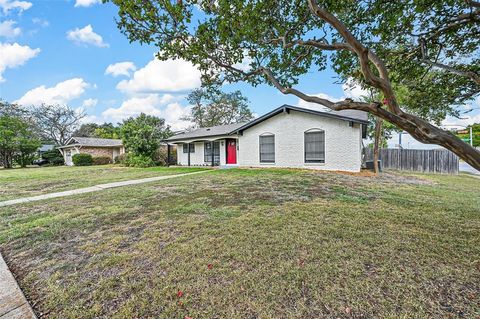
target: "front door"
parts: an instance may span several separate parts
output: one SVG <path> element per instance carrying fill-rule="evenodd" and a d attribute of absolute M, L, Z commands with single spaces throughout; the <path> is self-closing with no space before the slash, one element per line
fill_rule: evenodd
<path fill-rule="evenodd" d="M 226 163 L 229 164 L 236 164 L 237 162 L 236 142 L 236 140 L 232 139 L 228 139 L 230 140 L 227 140 L 227 156 Z"/>
<path fill-rule="evenodd" d="M 65 163 L 67 166 L 71 166 L 73 165 L 72 158 L 71 150 L 66 150 L 65 153 Z"/>

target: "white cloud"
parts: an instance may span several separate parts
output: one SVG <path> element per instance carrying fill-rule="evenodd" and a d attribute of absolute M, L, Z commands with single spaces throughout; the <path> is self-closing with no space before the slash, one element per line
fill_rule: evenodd
<path fill-rule="evenodd" d="M 21 12 L 28 9 L 32 6 L 31 2 L 15 0 L 0 0 L 0 8 L 4 11 L 2 12 L 6 15 L 8 14 L 10 10 L 14 10 L 17 9 Z"/>
<path fill-rule="evenodd" d="M 127 62 L 121 62 L 113 64 L 111 64 L 106 68 L 105 73 L 106 74 L 110 74 L 115 77 L 122 75 L 124 75 L 130 77 L 130 71 L 135 71 L 136 67 L 133 62 L 125 61 Z"/>
<path fill-rule="evenodd" d="M 133 97 L 123 102 L 119 108 L 110 108 L 104 111 L 102 115 L 107 121 L 118 122 L 132 116 L 137 116 L 142 113 L 159 117 L 164 118 L 167 124 L 169 124 L 174 130 L 178 130 L 186 128 L 192 124 L 189 122 L 180 120 L 180 118 L 188 114 L 190 109 L 189 106 L 185 107 L 176 102 L 170 103 L 175 97 L 168 94 L 161 96 L 158 94 L 150 94 L 144 97 Z"/>
<path fill-rule="evenodd" d="M 98 101 L 98 99 L 94 99 L 90 98 L 85 100 L 84 100 L 82 104 L 83 109 L 84 108 L 88 108 L 95 107 L 97 105 Z"/>
<path fill-rule="evenodd" d="M 334 97 L 330 95 L 323 93 L 313 94 L 313 95 L 321 98 L 326 99 L 332 102 L 338 102 L 348 98 L 358 101 L 365 97 L 369 96 L 369 91 L 363 89 L 360 85 L 355 83 L 351 78 L 347 82 L 342 85 L 343 92 L 343 96 L 339 98 Z M 326 110 L 328 111 L 331 110 L 319 104 L 307 102 L 301 99 L 298 99 L 297 106 L 310 109 L 321 110 L 319 111 Z"/>
<path fill-rule="evenodd" d="M 250 71 L 251 67 L 252 66 L 250 66 L 253 61 L 251 57 L 248 54 L 247 50 L 246 49 L 243 53 L 244 56 L 241 63 L 237 63 L 232 66 L 245 72 L 246 72 Z"/>
<path fill-rule="evenodd" d="M 307 102 L 301 99 L 299 99 L 297 103 L 298 108 L 299 107 L 321 111 L 331 110 L 319 104 L 315 103 Z M 336 98 L 328 95 L 324 93 L 319 93 L 317 94 L 313 94 L 313 96 L 329 100 L 329 101 L 336 102 L 340 101 L 343 99 Z"/>
<path fill-rule="evenodd" d="M 39 48 L 33 49 L 27 46 L 22 46 L 17 43 L 10 44 L 8 43 L 0 43 L 0 52 L 3 52 L 0 55 L 0 82 L 6 81 L 2 76 L 3 72 L 8 68 L 12 68 L 17 67 L 22 65 L 26 62 L 39 54 L 40 50 Z"/>
<path fill-rule="evenodd" d="M 100 1 L 102 0 L 76 0 L 74 7 L 89 7 L 102 2 Z"/>
<path fill-rule="evenodd" d="M 445 120 L 441 122 L 445 129 L 449 130 L 455 128 L 462 128 L 466 126 L 471 125 L 475 123 L 480 123 L 480 96 L 475 99 L 475 100 L 468 104 L 463 107 L 467 113 L 461 114 L 459 118 L 448 116 Z"/>
<path fill-rule="evenodd" d="M 352 79 L 348 79 L 347 82 L 342 85 L 342 88 L 344 92 L 345 97 L 350 98 L 357 101 L 369 96 L 370 94 L 369 90 L 364 89 L 357 83 Z"/>
<path fill-rule="evenodd" d="M 38 25 L 42 27 L 46 27 L 49 26 L 49 21 L 45 19 L 39 18 L 33 18 L 32 21 L 33 23 Z"/>
<path fill-rule="evenodd" d="M 19 99 L 14 102 L 23 105 L 34 105 L 42 103 L 53 104 L 65 104 L 74 99 L 82 95 L 89 84 L 81 78 L 74 78 L 58 83 L 52 87 L 47 87 L 43 85 L 28 91 Z"/>
<path fill-rule="evenodd" d="M 198 69 L 189 62 L 180 59 L 174 60 L 161 61 L 155 58 L 144 67 L 135 72 L 131 80 L 123 80 L 117 84 L 117 89 L 130 93 L 142 93 L 165 92 L 174 92 L 190 90 L 200 86 L 200 73 Z"/>
<path fill-rule="evenodd" d="M 10 20 L 6 20 L 2 22 L 0 22 L 0 36 L 12 38 L 17 36 L 21 34 L 21 29 L 18 27 L 13 27 L 16 23 L 16 21 Z"/>
<path fill-rule="evenodd" d="M 90 44 L 99 47 L 108 47 L 109 45 L 103 41 L 103 37 L 94 32 L 92 27 L 90 24 L 81 29 L 76 28 L 67 32 L 67 39 L 72 41 L 78 45 L 86 45 Z"/>
<path fill-rule="evenodd" d="M 94 123 L 101 124 L 105 122 L 101 117 L 94 115 L 88 115 L 84 117 L 80 120 L 80 123 L 84 124 L 85 123 Z"/>

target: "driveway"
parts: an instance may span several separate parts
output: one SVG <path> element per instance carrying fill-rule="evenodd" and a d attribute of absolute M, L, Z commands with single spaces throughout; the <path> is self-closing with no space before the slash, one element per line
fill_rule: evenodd
<path fill-rule="evenodd" d="M 473 174 L 480 175 L 480 171 L 477 170 L 468 164 L 468 163 L 461 161 L 459 164 L 459 171 L 461 172 L 465 172 Z"/>

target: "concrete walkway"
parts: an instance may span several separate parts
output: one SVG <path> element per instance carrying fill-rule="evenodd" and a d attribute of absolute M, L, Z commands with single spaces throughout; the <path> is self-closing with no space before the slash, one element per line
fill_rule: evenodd
<path fill-rule="evenodd" d="M 18 285 L 15 279 L 6 264 L 0 253 L 0 319 L 21 319 L 30 319 L 37 318 Z"/>
<path fill-rule="evenodd" d="M 201 171 L 181 174 L 169 175 L 154 177 L 141 179 L 122 181 L 96 185 L 91 187 L 81 188 L 73 190 L 58 192 L 41 195 L 10 200 L 0 202 L 0 207 L 13 205 L 23 203 L 48 199 L 68 196 L 80 194 L 100 191 L 106 189 L 139 184 L 174 178 L 179 177 L 186 176 L 208 172 L 212 171 L 210 170 Z"/>

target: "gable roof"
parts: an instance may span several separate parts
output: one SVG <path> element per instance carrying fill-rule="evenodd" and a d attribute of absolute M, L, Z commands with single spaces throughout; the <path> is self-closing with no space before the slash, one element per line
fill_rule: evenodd
<path fill-rule="evenodd" d="M 312 109 L 293 106 L 285 104 L 262 116 L 238 128 L 236 132 L 241 132 L 274 116 L 283 112 L 288 112 L 291 110 L 326 117 L 332 118 L 363 124 L 368 124 L 368 114 L 365 112 L 356 110 L 328 111 L 320 111 Z"/>
<path fill-rule="evenodd" d="M 236 132 L 238 128 L 248 123 L 242 122 L 244 123 L 238 123 L 226 125 L 215 126 L 206 128 L 202 128 L 196 129 L 192 131 L 188 131 L 177 134 L 165 140 L 166 141 L 172 141 L 192 139 L 209 137 L 227 135 L 231 134 L 232 132 Z"/>
<path fill-rule="evenodd" d="M 72 137 L 67 143 L 66 145 L 59 147 L 60 148 L 66 147 L 74 145 L 93 147 L 119 147 L 123 146 L 122 140 L 118 139 L 108 139 L 100 138 L 80 137 Z"/>
<path fill-rule="evenodd" d="M 266 120 L 267 119 L 283 112 L 290 112 L 290 110 L 307 113 L 315 115 L 363 124 L 368 124 L 368 116 L 366 112 L 356 110 L 328 111 L 330 110 L 321 111 L 313 109 L 298 107 L 285 104 L 262 116 L 246 123 L 240 123 L 227 125 L 215 126 L 207 128 L 201 128 L 188 132 L 184 132 L 175 135 L 165 140 L 166 142 L 170 142 L 184 140 L 189 140 L 199 138 L 203 138 L 216 136 L 229 135 L 236 133 L 240 133 L 244 130 L 249 128 Z"/>

